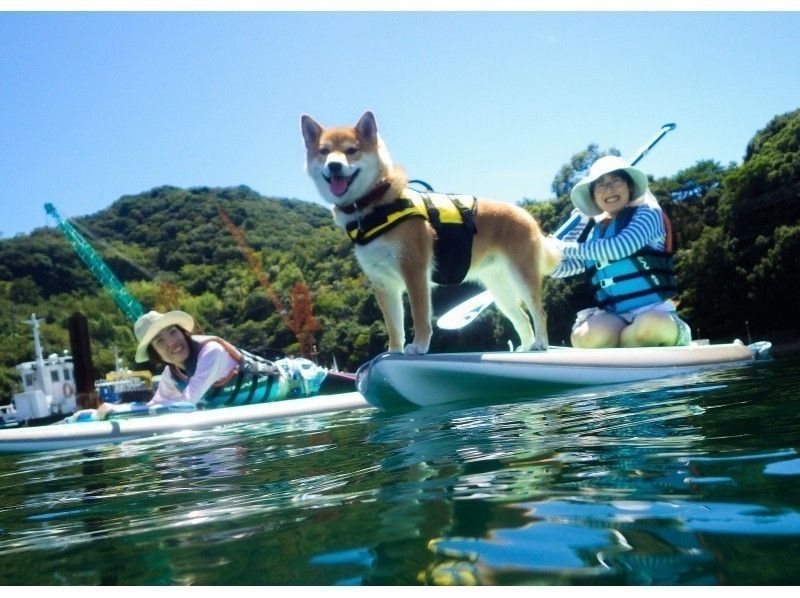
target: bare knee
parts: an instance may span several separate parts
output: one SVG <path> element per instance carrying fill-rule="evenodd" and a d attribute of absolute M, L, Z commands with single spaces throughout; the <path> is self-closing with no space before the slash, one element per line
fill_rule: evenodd
<path fill-rule="evenodd" d="M 602 313 L 591 317 L 585 322 L 575 328 L 572 333 L 571 338 L 572 347 L 583 348 L 608 348 L 620 346 L 620 335 L 626 324 L 619 318 L 610 314 Z"/>
<path fill-rule="evenodd" d="M 673 346 L 677 342 L 679 333 L 677 325 L 669 313 L 663 312 L 646 312 L 636 317 L 633 323 L 625 328 L 620 335 L 620 346 L 627 347 L 658 346 Z"/>
<path fill-rule="evenodd" d="M 571 334 L 571 342 L 573 347 L 580 348 L 609 348 L 619 346 L 620 339 L 619 335 L 607 330 L 592 330 L 581 333 L 581 331 L 577 330 Z"/>

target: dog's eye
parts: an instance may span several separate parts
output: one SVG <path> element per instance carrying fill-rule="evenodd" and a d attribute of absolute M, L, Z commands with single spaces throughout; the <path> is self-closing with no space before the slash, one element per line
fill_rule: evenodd
<path fill-rule="evenodd" d="M 323 156 L 327 156 L 331 151 L 329 148 L 325 147 L 321 148 L 319 148 L 319 154 Z"/>
<path fill-rule="evenodd" d="M 345 154 L 348 155 L 353 155 L 355 154 L 360 150 L 356 147 L 350 147 L 345 150 Z"/>

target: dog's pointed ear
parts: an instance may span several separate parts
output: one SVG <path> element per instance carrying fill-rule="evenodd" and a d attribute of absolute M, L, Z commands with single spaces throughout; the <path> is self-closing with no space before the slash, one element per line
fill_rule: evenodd
<path fill-rule="evenodd" d="M 316 148 L 323 129 L 313 118 L 306 114 L 302 114 L 301 117 L 301 128 L 305 144 L 308 149 Z"/>
<path fill-rule="evenodd" d="M 375 141 L 377 138 L 377 124 L 374 116 L 371 111 L 366 111 L 362 116 L 356 125 L 355 128 L 359 135 L 369 141 Z"/>

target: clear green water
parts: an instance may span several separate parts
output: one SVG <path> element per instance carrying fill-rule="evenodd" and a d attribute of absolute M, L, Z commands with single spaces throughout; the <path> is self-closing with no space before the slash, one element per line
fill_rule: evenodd
<path fill-rule="evenodd" d="M 670 381 L 555 395 L 537 402 L 454 407 L 387 414 L 366 411 L 302 418 L 289 422 L 250 425 L 83 450 L 27 455 L 0 455 L 0 585 L 414 585 L 418 584 L 727 585 L 796 585 L 800 580 L 800 460 L 799 357 L 786 357 L 743 368 Z"/>

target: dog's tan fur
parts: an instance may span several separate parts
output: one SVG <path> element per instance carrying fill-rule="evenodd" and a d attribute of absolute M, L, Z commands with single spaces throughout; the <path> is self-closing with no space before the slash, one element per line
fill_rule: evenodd
<path fill-rule="evenodd" d="M 521 207 L 480 198 L 477 205 L 476 217 L 477 233 L 474 237 L 471 262 L 467 280 L 479 280 L 492 292 L 497 305 L 513 324 L 519 336 L 521 350 L 538 350 L 546 348 L 548 343 L 546 317 L 542 303 L 542 278 L 557 264 L 558 254 L 549 248 L 535 220 Z M 377 205 L 394 202 L 408 183 L 403 170 L 394 165 L 379 135 L 374 115 L 368 110 L 354 127 L 324 128 L 308 115 L 301 116 L 301 128 L 306 147 L 306 169 L 324 199 L 332 203 L 335 222 L 344 228 L 347 223 L 365 215 Z M 434 266 L 433 245 L 435 234 L 429 223 L 421 218 L 409 218 L 366 245 L 355 245 L 356 257 L 371 282 L 386 325 L 389 338 L 389 351 L 422 354 L 428 351 L 432 334 L 431 313 L 431 276 Z M 349 215 L 341 209 L 354 203 L 385 181 L 391 184 L 388 190 L 373 203 Z M 405 339 L 402 294 L 408 293 L 414 332 L 413 342 L 404 348 Z M 523 303 L 533 318 L 533 327 L 524 309 Z"/>

